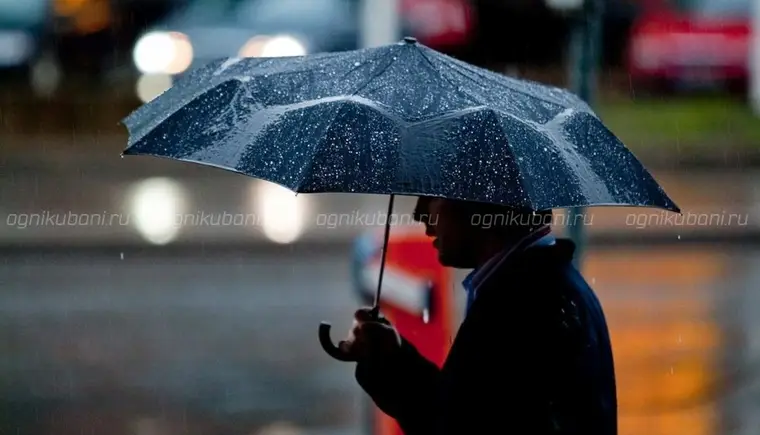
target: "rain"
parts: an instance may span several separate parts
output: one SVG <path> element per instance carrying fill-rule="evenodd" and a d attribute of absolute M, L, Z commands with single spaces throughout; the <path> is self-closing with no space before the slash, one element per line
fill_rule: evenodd
<path fill-rule="evenodd" d="M 425 229 L 413 216 L 417 194 L 495 203 L 536 210 L 555 209 L 551 222 L 555 236 L 577 242 L 576 265 L 602 302 L 616 365 L 619 435 L 755 435 L 760 393 L 760 289 L 760 67 L 760 45 L 749 36 L 760 24 L 752 0 L 665 0 L 639 4 L 615 0 L 547 0 L 533 5 L 479 0 L 78 0 L 0 2 L 0 342 L 4 357 L 0 370 L 0 433 L 39 435 L 96 434 L 172 435 L 396 434 L 393 422 L 376 408 L 355 381 L 353 365 L 330 358 L 317 339 L 320 322 L 330 322 L 335 342 L 344 338 L 356 308 L 372 305 L 379 278 L 384 229 L 391 228 L 382 285 L 381 311 L 405 328 L 432 360 L 443 360 L 465 315 L 464 270 L 440 267 Z"/>

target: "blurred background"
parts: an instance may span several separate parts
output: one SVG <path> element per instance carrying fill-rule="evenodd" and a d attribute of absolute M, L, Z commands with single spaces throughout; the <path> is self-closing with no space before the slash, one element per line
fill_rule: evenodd
<path fill-rule="evenodd" d="M 119 158 L 128 136 L 119 119 L 166 89 L 186 71 L 214 58 L 230 56 L 282 56 L 360 48 L 368 34 L 360 0 L 0 0 L 0 411 L 0 433 L 24 435 L 322 434 L 367 433 L 364 397 L 354 382 L 352 366 L 331 361 L 318 345 L 315 328 L 320 320 L 333 320 L 340 332 L 359 302 L 351 281 L 351 241 L 374 225 L 318 222 L 327 214 L 349 216 L 385 210 L 387 198 L 345 195 L 295 196 L 275 186 L 212 169 L 147 158 Z M 753 65 L 755 0 L 605 0 L 593 105 L 605 122 L 651 170 L 688 217 L 670 222 L 657 211 L 634 223 L 629 210 L 587 210 L 583 272 L 606 306 L 619 375 L 620 435 L 756 435 L 760 422 L 760 187 L 760 125 Z M 577 22 L 574 0 L 401 0 L 397 13 L 402 32 L 452 56 L 510 75 L 568 87 L 574 62 L 568 42 Z M 411 213 L 412 201 L 403 199 L 396 210 Z"/>

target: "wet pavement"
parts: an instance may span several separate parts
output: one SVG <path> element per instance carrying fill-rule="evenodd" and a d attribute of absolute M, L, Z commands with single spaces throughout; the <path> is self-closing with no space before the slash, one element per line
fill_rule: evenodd
<path fill-rule="evenodd" d="M 70 255 L 54 257 L 28 256 L 3 259 L 0 274 L 4 282 L 0 295 L 3 353 L 3 394 L 4 400 L 35 401 L 41 407 L 48 402 L 57 404 L 40 418 L 43 422 L 65 409 L 89 412 L 93 421 L 102 417 L 102 407 L 109 406 L 122 414 L 121 419 L 164 418 L 171 420 L 181 416 L 201 424 L 234 426 L 237 434 L 282 419 L 304 426 L 325 427 L 355 426 L 357 394 L 350 365 L 333 362 L 323 353 L 315 337 L 318 322 L 331 319 L 343 331 L 356 303 L 346 280 L 346 258 L 329 257 L 320 259 L 246 258 L 110 258 Z"/>
<path fill-rule="evenodd" d="M 65 254 L 7 254 L 0 260 L 0 339 L 5 357 L 0 370 L 5 407 L 36 411 L 18 414 L 5 426 L 21 425 L 27 435 L 53 433 L 43 428 L 59 423 L 55 433 L 84 433 L 106 417 L 118 422 L 109 434 L 129 433 L 134 424 L 161 424 L 166 433 L 185 433 L 180 428 L 190 422 L 202 434 L 249 433 L 256 427 L 276 421 L 289 421 L 303 427 L 359 432 L 363 397 L 354 382 L 351 366 L 333 361 L 323 353 L 316 340 L 316 327 L 321 319 L 334 322 L 338 337 L 358 303 L 349 283 L 349 259 L 345 251 L 325 249 L 319 257 L 296 250 L 285 254 L 147 256 L 142 257 L 94 256 L 73 250 Z M 716 245 L 699 251 L 676 244 L 655 249 L 590 249 L 584 273 L 601 298 L 612 332 L 619 382 L 622 434 L 684 435 L 753 434 L 760 391 L 757 387 L 758 368 L 751 365 L 760 359 L 760 324 L 756 315 L 760 302 L 760 251 Z M 739 371 L 737 385 L 724 384 L 721 377 Z M 714 384 L 722 387 L 725 392 L 708 393 Z"/>

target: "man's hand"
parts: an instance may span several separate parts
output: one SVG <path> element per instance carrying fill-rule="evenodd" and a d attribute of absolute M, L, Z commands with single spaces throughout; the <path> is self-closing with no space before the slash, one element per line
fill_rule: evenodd
<path fill-rule="evenodd" d="M 373 318 L 370 308 L 364 308 L 357 311 L 354 315 L 354 322 L 347 339 L 340 344 L 340 349 L 353 356 L 356 361 L 366 360 L 373 358 L 382 358 L 392 355 L 401 348 L 401 337 L 397 330 L 385 319 L 377 319 Z"/>

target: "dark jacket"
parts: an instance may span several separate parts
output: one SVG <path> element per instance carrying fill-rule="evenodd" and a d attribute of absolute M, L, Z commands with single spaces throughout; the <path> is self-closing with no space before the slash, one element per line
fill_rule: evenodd
<path fill-rule="evenodd" d="M 617 409 L 615 377 L 609 335 L 602 309 L 592 290 L 571 263 L 574 247 L 573 242 L 559 239 L 555 245 L 533 247 L 510 258 L 481 285 L 477 298 L 460 328 L 442 370 L 422 357 L 406 340 L 400 353 L 391 358 L 359 362 L 356 369 L 356 379 L 382 411 L 397 420 L 406 435 L 436 434 L 616 435 L 617 431 Z"/>

